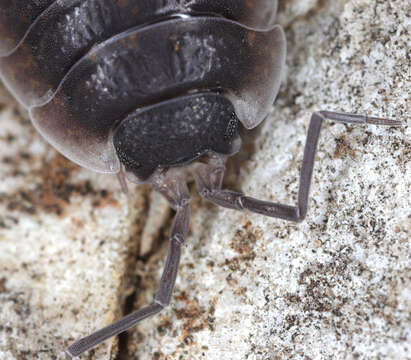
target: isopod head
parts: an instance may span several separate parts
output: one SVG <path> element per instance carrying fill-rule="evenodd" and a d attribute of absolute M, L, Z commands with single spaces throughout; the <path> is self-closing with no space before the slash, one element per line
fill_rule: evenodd
<path fill-rule="evenodd" d="M 149 106 L 197 92 L 207 91 L 224 97 L 229 100 L 240 122 L 248 129 L 258 125 L 268 113 L 278 91 L 285 55 L 285 39 L 281 28 L 274 25 L 276 1 L 265 0 L 257 5 L 249 1 L 214 0 L 168 1 L 161 5 L 156 2 L 115 1 L 111 0 L 72 0 L 63 2 L 39 1 L 37 7 L 21 1 L 6 6 L 4 13 L 9 14 L 19 26 L 13 27 L 0 26 L 0 33 L 3 37 L 0 53 L 0 76 L 15 96 L 29 110 L 34 126 L 60 152 L 78 164 L 99 172 L 119 173 L 120 161 L 112 138 L 117 126 L 124 130 L 123 122 L 129 115 Z M 149 151 L 145 141 L 128 148 L 146 155 Z M 194 160 L 199 149 L 191 149 L 184 158 Z M 214 129 L 208 125 L 208 129 L 213 135 L 220 124 L 217 116 Z M 176 164 L 160 161 L 158 167 Z M 132 138 L 141 141 L 141 135 Z M 123 149 L 120 157 L 125 160 Z"/>

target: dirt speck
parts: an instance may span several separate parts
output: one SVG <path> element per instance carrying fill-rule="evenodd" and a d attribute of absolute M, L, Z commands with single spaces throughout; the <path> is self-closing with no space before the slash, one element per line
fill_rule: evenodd
<path fill-rule="evenodd" d="M 95 190 L 89 180 L 74 183 L 71 179 L 74 174 L 79 171 L 79 167 L 69 160 L 58 154 L 56 154 L 52 160 L 47 162 L 39 169 L 34 169 L 30 177 L 36 184 L 34 188 L 29 183 L 27 187 L 20 188 L 13 193 L 2 195 L 0 201 L 5 202 L 9 211 L 17 211 L 31 214 L 35 214 L 41 211 L 54 214 L 61 217 L 65 216 L 65 209 L 70 203 L 72 196 L 90 196 L 93 198 L 92 203 L 94 207 L 113 206 L 118 207 L 119 203 L 108 190 Z M 30 160 L 30 155 L 22 158 L 28 161 Z"/>

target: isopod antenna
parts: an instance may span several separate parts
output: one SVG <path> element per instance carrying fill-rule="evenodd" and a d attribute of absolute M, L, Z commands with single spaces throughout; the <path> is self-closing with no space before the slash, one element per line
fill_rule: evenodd
<path fill-rule="evenodd" d="M 218 172 L 222 177 L 224 173 L 218 167 L 202 164 L 195 164 L 194 173 L 199 192 L 201 196 L 220 206 L 236 210 L 246 210 L 266 216 L 282 219 L 295 222 L 300 222 L 305 219 L 307 212 L 309 193 L 314 166 L 314 161 L 323 120 L 327 119 L 342 123 L 382 125 L 395 127 L 402 126 L 401 121 L 351 114 L 338 113 L 329 111 L 321 111 L 313 113 L 309 126 L 300 175 L 300 181 L 297 206 L 291 206 L 284 204 L 277 203 L 259 200 L 234 191 L 221 189 L 222 178 L 218 181 L 210 181 L 210 174 Z"/>
<path fill-rule="evenodd" d="M 188 190 L 184 179 L 180 176 L 174 176 L 172 171 L 164 176 L 160 175 L 154 177 L 152 185 L 168 199 L 171 205 L 176 211 L 170 237 L 166 262 L 160 282 L 159 288 L 153 304 L 146 306 L 99 330 L 77 341 L 68 347 L 66 351 L 66 359 L 69 360 L 78 356 L 96 346 L 111 337 L 116 336 L 134 326 L 142 320 L 156 314 L 169 304 L 171 299 L 175 283 L 183 245 L 185 242 L 188 230 L 190 211 L 189 203 L 190 202 Z"/>

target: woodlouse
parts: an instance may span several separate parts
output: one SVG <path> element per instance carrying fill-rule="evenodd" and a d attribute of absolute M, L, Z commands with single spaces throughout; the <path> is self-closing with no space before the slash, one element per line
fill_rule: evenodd
<path fill-rule="evenodd" d="M 297 221 L 304 219 L 316 145 L 323 117 L 339 121 L 365 122 L 398 125 L 393 121 L 323 112 L 313 115 L 303 166 L 298 208 L 258 201 L 236 193 L 220 190 L 226 157 L 238 151 L 240 142 L 236 132 L 238 120 L 247 128 L 255 127 L 264 119 L 277 93 L 284 60 L 285 42 L 281 28 L 273 25 L 276 3 L 268 0 L 245 12 L 245 3 L 225 1 L 211 4 L 203 1 L 157 6 L 151 4 L 139 12 L 133 8 L 147 5 L 118 2 L 73 1 L 61 2 L 46 1 L 29 10 L 24 2 L 16 2 L 3 13 L 7 16 L 2 20 L 0 72 L 3 80 L 23 105 L 29 108 L 33 122 L 46 139 L 65 155 L 80 164 L 96 171 L 121 174 L 121 163 L 132 181 L 148 181 L 168 198 L 177 212 L 173 235 L 171 239 L 169 260 L 166 267 L 172 275 L 168 281 L 163 278 L 156 304 L 142 310 L 156 313 L 169 302 L 175 278 L 181 244 L 187 231 L 189 197 L 180 167 L 208 153 L 212 154 L 203 162 L 193 163 L 190 168 L 194 174 L 202 195 L 217 204 L 237 209 L 244 208 L 267 215 Z M 112 334 L 103 329 L 100 338 L 86 339 L 69 348 L 70 355 L 77 355 L 119 330 L 116 326 Z M 85 16 L 103 14 L 116 19 L 111 22 L 104 16 L 87 19 L 84 29 L 69 22 L 82 16 L 73 12 L 73 18 L 67 17 L 68 9 L 85 11 Z M 94 30 L 83 47 L 78 48 L 81 36 L 76 31 L 88 30 L 91 24 L 102 31 Z M 62 25 L 56 20 L 63 12 L 67 21 L 64 27 L 53 30 L 53 26 Z M 143 317 L 139 311 L 131 323 L 126 317 L 127 328 Z M 241 26 L 238 22 L 263 30 L 257 31 Z M 134 13 L 143 14 L 141 20 L 128 15 Z M 8 21 L 22 26 L 9 26 Z"/>

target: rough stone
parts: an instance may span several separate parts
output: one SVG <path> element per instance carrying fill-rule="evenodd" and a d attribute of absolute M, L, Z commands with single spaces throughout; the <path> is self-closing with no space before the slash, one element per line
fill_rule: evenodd
<path fill-rule="evenodd" d="M 199 200 L 194 201 L 190 236 L 182 260 L 172 305 L 157 316 L 141 323 L 128 339 L 127 360 L 167 359 L 411 359 L 410 315 L 411 305 L 410 268 L 410 159 L 409 96 L 410 92 L 408 48 L 409 3 L 405 1 L 343 1 L 290 1 L 280 3 L 280 22 L 285 26 L 288 42 L 287 72 L 281 92 L 272 112 L 259 129 L 250 134 L 254 142 L 242 156 L 240 172 L 235 182 L 235 171 L 228 175 L 228 184 L 259 198 L 295 204 L 298 187 L 298 177 L 309 119 L 313 111 L 326 109 L 401 119 L 406 127 L 398 129 L 372 126 L 346 126 L 330 122 L 324 123 L 313 181 L 309 213 L 305 222 L 297 225 L 248 213 L 238 213 L 211 205 Z M 152 302 L 164 263 L 166 247 L 148 262 L 134 308 Z"/>
<path fill-rule="evenodd" d="M 410 359 L 411 297 L 410 275 L 411 189 L 409 81 L 409 1 L 352 0 L 280 1 L 279 22 L 285 27 L 288 43 L 287 71 L 280 94 L 271 114 L 259 128 L 250 133 L 239 161 L 231 164 L 226 184 L 253 196 L 295 205 L 304 142 L 310 116 L 313 111 L 326 109 L 395 118 L 404 121 L 404 128 L 341 125 L 330 122 L 324 124 L 314 173 L 309 212 L 306 220 L 297 225 L 248 213 L 240 213 L 216 207 L 193 195 L 190 233 L 181 263 L 172 304 L 157 316 L 146 320 L 120 338 L 120 352 L 117 356 L 118 340 L 107 341 L 85 357 L 92 360 L 201 359 Z M 0 112 L 0 360 L 29 359 L 63 359 L 62 350 L 73 340 L 109 323 L 124 312 L 152 302 L 163 268 L 171 219 L 159 197 L 149 198 L 145 187 L 133 188 L 129 199 L 122 195 L 114 177 L 93 174 L 70 163 L 45 144 L 27 120 L 22 120 L 10 106 Z"/>
<path fill-rule="evenodd" d="M 91 173 L 85 169 L 81 169 L 58 154 L 40 138 L 28 120 L 23 119 L 14 108 L 6 107 L 0 113 L 0 354 L 0 360 L 43 359 L 64 359 L 63 351 L 70 342 L 98 328 L 120 316 L 130 277 L 124 275 L 133 271 L 140 229 L 143 223 L 138 220 L 144 210 L 144 189 L 136 190 L 128 200 L 121 192 L 115 178 Z M 95 351 L 94 359 L 110 359 L 117 353 L 115 341 L 106 343 Z"/>

